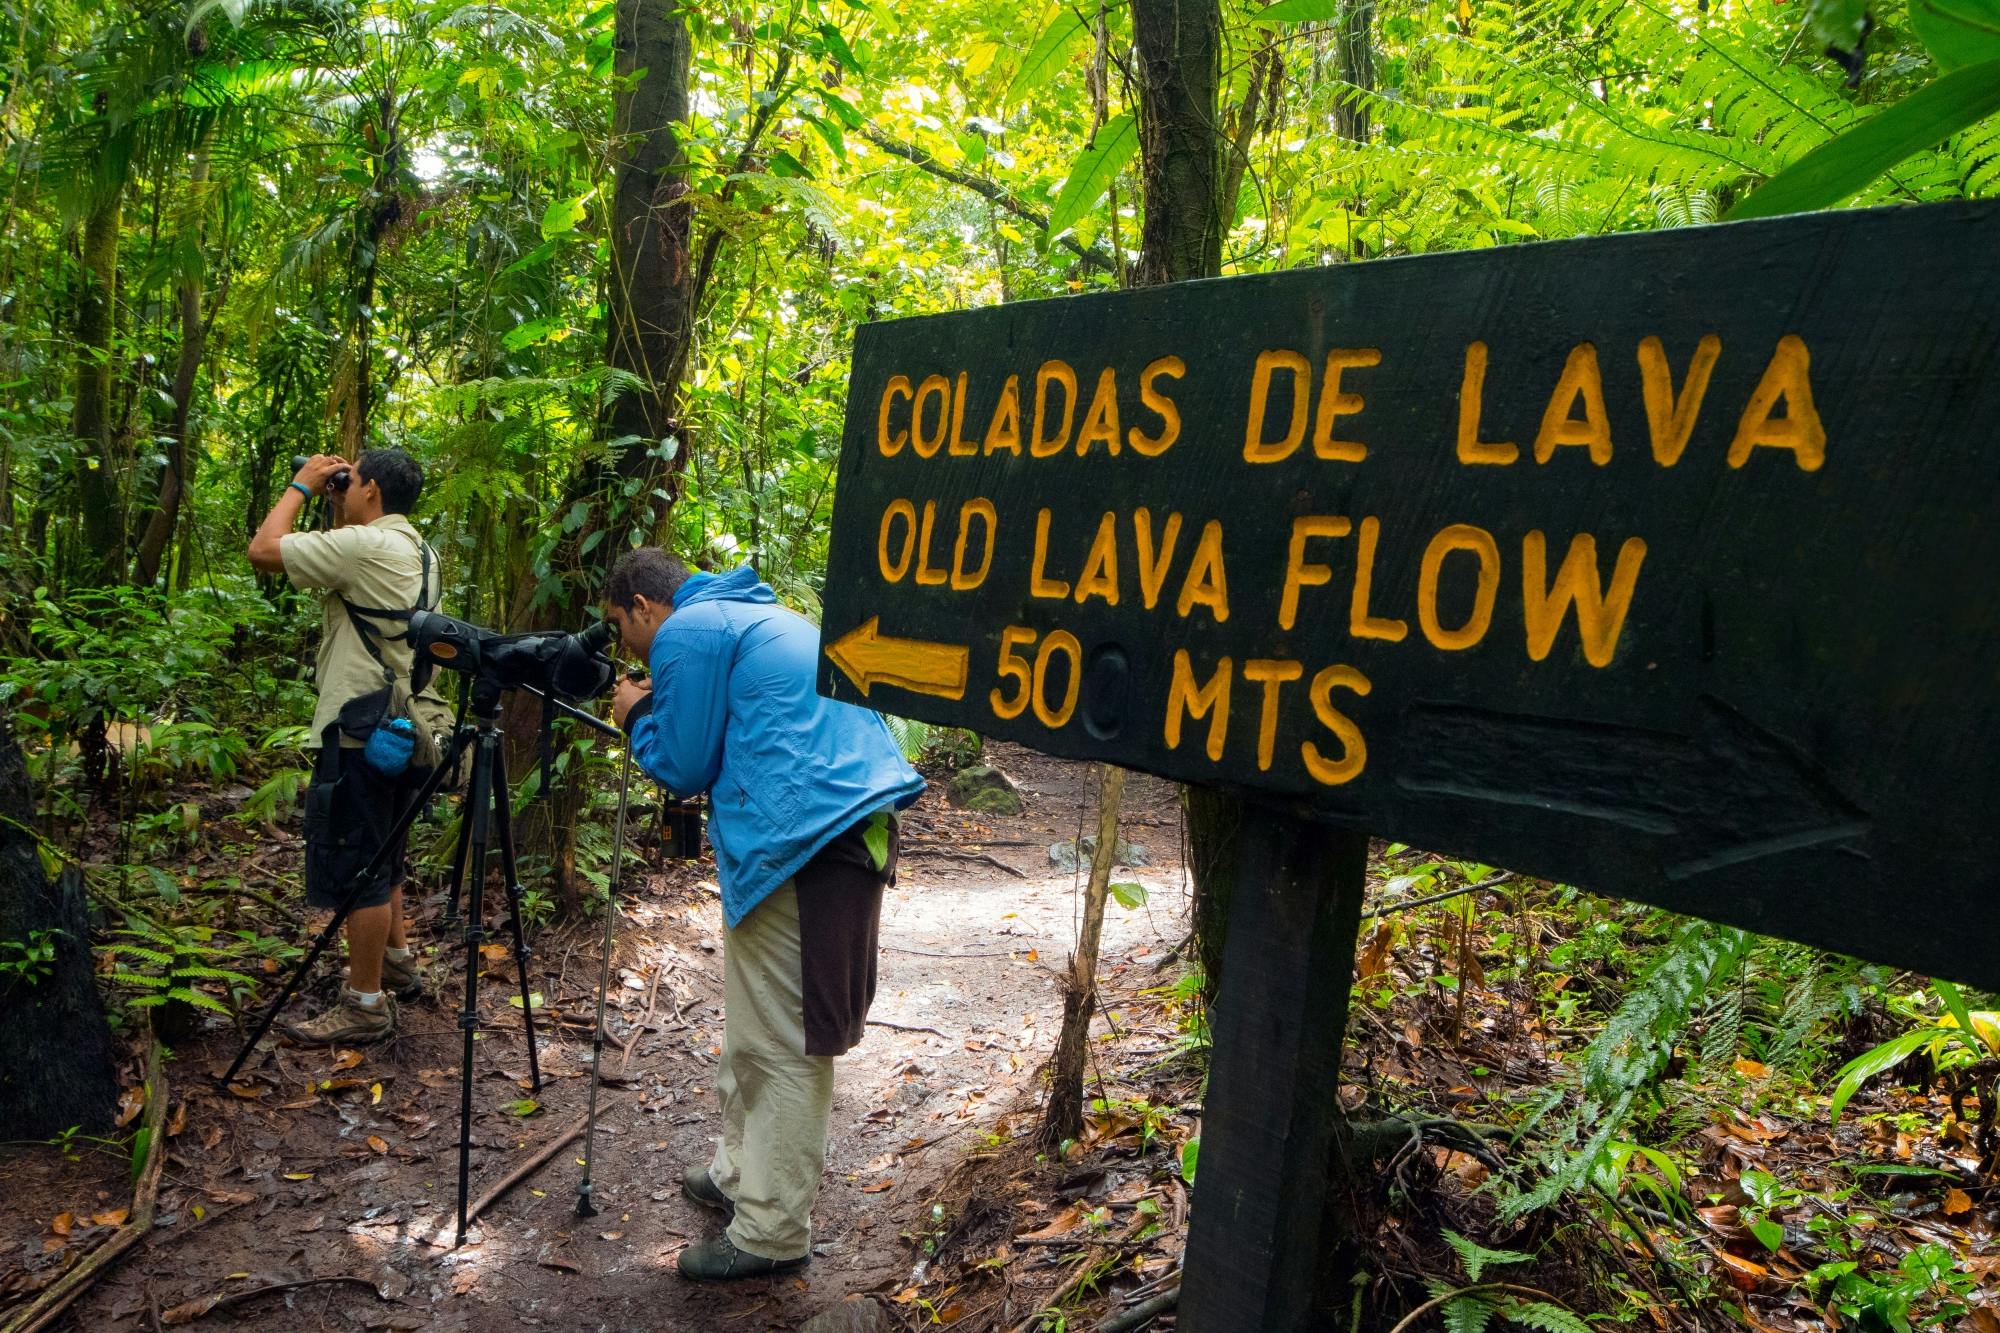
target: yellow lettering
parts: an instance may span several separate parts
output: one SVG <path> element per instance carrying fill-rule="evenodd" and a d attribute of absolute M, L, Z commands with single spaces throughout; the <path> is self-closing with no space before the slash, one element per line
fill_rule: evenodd
<path fill-rule="evenodd" d="M 960 372 L 957 377 L 952 402 L 951 424 L 949 438 L 948 453 L 953 456 L 976 456 L 980 448 L 976 443 L 962 439 L 962 431 L 966 406 L 968 382 L 968 372 Z"/>
<path fill-rule="evenodd" d="M 1344 537 L 1353 530 L 1350 520 L 1342 516 L 1319 515 L 1295 516 L 1292 528 L 1285 581 L 1278 618 L 1280 629 L 1291 629 L 1295 622 L 1301 588 L 1328 584 L 1332 577 L 1331 566 L 1304 560 L 1307 541 Z"/>
<path fill-rule="evenodd" d="M 1510 442 L 1484 442 L 1479 439 L 1484 381 L 1488 358 L 1488 347 L 1483 341 L 1475 341 L 1466 346 L 1458 412 L 1457 457 L 1460 464 L 1513 464 L 1519 457 L 1518 446 Z"/>
<path fill-rule="evenodd" d="M 1311 366 L 1302 354 L 1288 349 L 1271 349 L 1260 353 L 1255 368 L 1245 435 L 1243 456 L 1246 462 L 1267 463 L 1282 461 L 1290 456 L 1304 437 L 1309 416 L 1311 381 Z M 1292 404 L 1291 419 L 1284 438 L 1278 442 L 1264 439 L 1267 407 L 1273 375 L 1282 369 L 1292 375 Z"/>
<path fill-rule="evenodd" d="M 1331 694 L 1335 688 L 1345 688 L 1365 698 L 1373 687 L 1367 677 L 1357 669 L 1344 665 L 1333 665 L 1318 672 L 1309 688 L 1312 707 L 1317 720 L 1341 741 L 1344 753 L 1336 760 L 1328 760 L 1312 741 L 1301 744 L 1301 758 L 1308 772 L 1316 781 L 1328 786 L 1343 785 L 1359 775 L 1365 767 L 1367 753 L 1365 739 L 1355 723 L 1332 705 Z"/>
<path fill-rule="evenodd" d="M 892 376 L 884 388 L 878 411 L 878 450 L 885 457 L 896 455 L 908 440 L 908 430 L 897 431 L 892 435 L 890 431 L 890 412 L 897 396 L 907 399 L 912 397 L 911 381 L 904 375 Z"/>
<path fill-rule="evenodd" d="M 911 444 L 916 453 L 923 458 L 933 457 L 943 445 L 948 426 L 950 387 L 944 376 L 935 374 L 926 378 L 917 389 L 912 415 Z M 925 404 L 934 394 L 938 400 L 935 434 L 926 436 L 924 422 Z"/>
<path fill-rule="evenodd" d="M 1653 455 L 1660 466 L 1671 467 L 1679 460 L 1691 436 L 1722 344 L 1718 336 L 1711 333 L 1700 338 L 1679 395 L 1674 392 L 1670 367 L 1660 338 L 1651 335 L 1641 340 L 1637 353 Z"/>
<path fill-rule="evenodd" d="M 1601 375 L 1594 345 L 1587 342 L 1574 345 L 1546 408 L 1533 448 L 1537 463 L 1549 462 L 1558 446 L 1587 445 L 1593 463 L 1600 466 L 1610 463 L 1613 450 L 1609 421 L 1604 404 Z M 1584 417 L 1581 421 L 1570 416 L 1579 397 L 1583 400 Z"/>
<path fill-rule="evenodd" d="M 1369 607 L 1375 558 L 1380 534 L 1380 521 L 1373 516 L 1362 519 L 1359 532 L 1356 575 L 1352 592 L 1350 610 L 1350 632 L 1353 637 L 1399 642 L 1407 635 L 1407 623 L 1401 620 L 1371 616 Z"/>
<path fill-rule="evenodd" d="M 1273 763 L 1280 696 L 1283 684 L 1300 678 L 1304 670 L 1299 662 L 1282 659 L 1249 659 L 1244 662 L 1243 678 L 1263 685 L 1259 721 L 1257 763 L 1260 771 L 1268 771 Z"/>
<path fill-rule="evenodd" d="M 1068 630 L 1051 630 L 1043 640 L 1034 665 L 1032 700 L 1036 716 L 1046 726 L 1052 729 L 1063 727 L 1073 713 L 1079 694 L 1081 678 L 1081 650 L 1079 641 Z M 1058 707 L 1050 708 L 1046 700 L 1046 673 L 1051 654 L 1060 650 L 1070 658 L 1064 698 Z"/>
<path fill-rule="evenodd" d="M 1365 401 L 1362 395 L 1341 390 L 1341 376 L 1346 369 L 1378 366 L 1382 357 L 1379 349 L 1333 349 L 1327 354 L 1325 375 L 1319 399 L 1314 440 L 1314 454 L 1322 460 L 1361 462 L 1367 457 L 1366 444 L 1334 438 L 1335 425 L 1340 416 L 1356 414 L 1364 409 Z"/>
<path fill-rule="evenodd" d="M 1018 457 L 1021 452 L 1021 414 L 1019 380 L 1018 375 L 1008 375 L 1000 399 L 985 436 L 983 445 L 984 453 L 989 455 L 1004 449 Z"/>
<path fill-rule="evenodd" d="M 1480 643 L 1490 626 L 1500 578 L 1500 561 L 1496 542 L 1490 533 L 1475 526 L 1460 524 L 1445 528 L 1430 541 L 1422 559 L 1418 592 L 1418 618 L 1424 636 L 1436 648 L 1448 651 L 1462 650 Z M 1438 619 L 1437 598 L 1441 567 L 1446 556 L 1456 551 L 1472 552 L 1479 562 L 1478 579 L 1471 613 L 1460 628 L 1446 630 Z"/>
<path fill-rule="evenodd" d="M 1062 452 L 1067 447 L 1076 408 L 1078 392 L 1075 372 L 1067 363 L 1059 360 L 1049 360 L 1038 369 L 1033 430 L 1030 448 L 1032 457 L 1050 457 Z M 1048 391 L 1051 384 L 1060 385 L 1064 390 L 1061 429 L 1052 437 L 1045 432 L 1048 413 Z"/>
<path fill-rule="evenodd" d="M 1222 545 L 1223 529 L 1219 520 L 1209 520 L 1205 526 L 1177 601 L 1177 613 L 1185 618 L 1196 604 L 1207 606 L 1216 623 L 1226 622 L 1229 614 L 1226 573 Z"/>
<path fill-rule="evenodd" d="M 1219 761 L 1223 755 L 1227 734 L 1233 667 L 1232 658 L 1222 656 L 1206 685 L 1196 686 L 1188 650 L 1176 649 L 1163 734 L 1168 748 L 1177 750 L 1181 741 L 1183 715 L 1197 719 L 1207 717 L 1209 726 L 1205 749 L 1210 761 Z"/>
<path fill-rule="evenodd" d="M 1151 610 L 1156 606 L 1182 525 L 1182 516 L 1177 511 L 1168 515 L 1161 538 L 1156 559 L 1150 511 L 1142 506 L 1135 511 L 1134 522 L 1139 560 L 1138 575 L 1145 608 Z"/>
<path fill-rule="evenodd" d="M 952 589 L 962 591 L 980 587 L 992 567 L 997 537 L 997 514 L 992 501 L 982 497 L 969 500 L 961 507 L 958 531 L 954 549 L 951 583 Z M 971 522 L 975 518 L 982 520 L 984 526 L 983 555 L 977 571 L 969 572 L 964 568 Z"/>
<path fill-rule="evenodd" d="M 1154 360 L 1142 372 L 1140 386 L 1142 404 L 1161 418 L 1163 427 L 1157 436 L 1149 436 L 1135 426 L 1127 430 L 1127 442 L 1134 450 L 1147 457 L 1156 457 L 1163 453 L 1178 439 L 1182 422 L 1176 403 L 1155 387 L 1155 381 L 1162 376 L 1178 379 L 1185 374 L 1186 366 L 1180 357 L 1171 355 Z"/>
<path fill-rule="evenodd" d="M 891 583 L 898 582 L 909 570 L 915 551 L 917 524 L 916 511 L 911 501 L 899 498 L 890 502 L 883 512 L 878 535 L 878 564 L 884 579 Z M 905 524 L 900 557 L 892 561 L 890 555 L 892 522 L 900 516 Z"/>
<path fill-rule="evenodd" d="M 1100 597 L 1113 607 L 1119 603 L 1115 513 L 1106 512 L 1102 518 L 1075 589 L 1074 598 L 1079 604 L 1093 596 Z"/>
<path fill-rule="evenodd" d="M 1046 578 L 1044 574 L 1051 517 L 1051 511 L 1045 507 L 1038 511 L 1031 567 L 1030 596 L 1037 598 L 1066 599 L 1070 592 L 1070 585 L 1065 581 Z"/>
<path fill-rule="evenodd" d="M 1809 380 L 1810 355 L 1805 343 L 1797 335 L 1783 335 L 1758 385 L 1745 409 L 1726 458 L 1731 468 L 1741 468 L 1748 460 L 1751 449 L 1761 446 L 1791 450 L 1801 471 L 1817 471 L 1825 461 L 1826 432 L 1815 407 Z M 1780 397 L 1787 399 L 1788 416 L 1775 419 L 1770 415 Z"/>
<path fill-rule="evenodd" d="M 1115 369 L 1107 366 L 1101 373 L 1090 405 L 1086 412 L 1083 426 L 1077 437 L 1076 448 L 1079 456 L 1086 455 L 1092 442 L 1104 442 L 1114 457 L 1122 450 Z"/>
<path fill-rule="evenodd" d="M 1012 679 L 1019 688 L 1012 699 L 1006 698 L 997 686 L 990 691 L 989 702 L 994 715 L 1004 720 L 1016 718 L 1027 708 L 1032 688 L 1032 674 L 1028 663 L 1014 651 L 1018 647 L 1024 647 L 1034 642 L 1036 634 L 1033 629 L 1021 626 L 1009 626 L 1003 629 L 1000 640 L 997 674 L 1004 679 Z"/>
<path fill-rule="evenodd" d="M 944 568 L 931 568 L 930 559 L 936 511 L 936 501 L 926 501 L 922 510 L 921 533 L 918 542 L 918 557 L 915 581 L 919 586 L 942 586 L 948 581 L 948 573 Z"/>
<path fill-rule="evenodd" d="M 1570 604 L 1574 602 L 1586 660 L 1596 668 L 1611 663 L 1647 548 L 1642 538 L 1628 538 L 1620 549 L 1608 593 L 1601 590 L 1595 538 L 1588 533 L 1576 535 L 1552 585 L 1547 578 L 1547 540 L 1538 529 L 1527 534 L 1523 544 L 1523 593 L 1528 656 L 1534 661 L 1547 659 Z"/>

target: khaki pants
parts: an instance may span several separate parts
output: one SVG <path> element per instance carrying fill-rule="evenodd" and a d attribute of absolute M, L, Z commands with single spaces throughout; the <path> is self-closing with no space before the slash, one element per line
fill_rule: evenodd
<path fill-rule="evenodd" d="M 799 911 L 795 882 L 786 881 L 725 935 L 725 1031 L 718 1086 L 723 1111 L 723 1134 L 709 1170 L 713 1182 L 737 1207 L 727 1235 L 738 1249 L 772 1260 L 804 1257 L 810 1249 L 810 1216 L 823 1171 L 834 1078 L 832 1058 L 806 1056 Z"/>

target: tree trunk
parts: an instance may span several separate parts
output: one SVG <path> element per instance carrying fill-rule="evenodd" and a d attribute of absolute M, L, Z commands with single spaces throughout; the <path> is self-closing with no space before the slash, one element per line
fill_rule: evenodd
<path fill-rule="evenodd" d="M 167 431 L 169 446 L 155 502 L 136 550 L 133 578 L 134 587 L 149 588 L 154 584 L 165 552 L 175 531 L 186 486 L 189 426 L 194 388 L 204 358 L 207 327 L 202 317 L 202 272 L 198 269 L 182 276 L 177 293 L 181 339 L 173 387 L 174 406 Z M 208 142 L 205 137 L 196 153 L 190 176 L 190 189 L 197 198 L 206 191 L 210 159 Z"/>
<path fill-rule="evenodd" d="M 1133 0 L 1133 20 L 1140 67 L 1140 116 L 1145 218 L 1137 280 L 1143 286 L 1219 275 L 1223 204 L 1220 197 L 1223 143 L 1217 129 L 1220 10 L 1217 0 Z M 1204 968 L 1204 993 L 1212 999 L 1219 976 L 1234 864 L 1234 833 L 1242 815 L 1239 801 L 1219 792 L 1189 788 L 1184 792 L 1192 878 L 1195 951 Z"/>
<path fill-rule="evenodd" d="M 89 1133 L 104 1130 L 111 1122 L 117 1090 L 110 1036 L 95 989 L 84 894 L 80 876 L 66 872 L 53 886 L 45 876 L 33 835 L 34 804 L 23 757 L 12 736 L 11 720 L 0 714 L 0 1012 L 7 1017 L 0 1025 L 0 1140 L 39 1140 L 78 1126 Z M 34 949 L 53 944 L 53 959 L 39 962 Z"/>
<path fill-rule="evenodd" d="M 1224 212 L 1218 189 L 1222 171 L 1222 144 L 1217 129 L 1222 15 L 1217 0 L 1133 0 L 1132 8 L 1141 100 L 1140 129 L 1145 215 L 1137 286 L 1215 276 L 1219 274 Z"/>
<path fill-rule="evenodd" d="M 1091 1021 L 1097 998 L 1096 976 L 1101 934 L 1111 872 L 1116 861 L 1117 835 L 1126 772 L 1112 764 L 1101 765 L 1097 837 L 1082 913 L 1081 926 L 1065 982 L 1064 1018 L 1050 1062 L 1049 1096 L 1039 1134 L 1040 1147 L 1052 1156 L 1059 1155 L 1063 1142 L 1080 1137 L 1083 1127 L 1083 1084 Z"/>
<path fill-rule="evenodd" d="M 674 411 L 691 336 L 695 283 L 690 251 L 692 213 L 686 202 L 685 155 L 678 131 L 687 119 L 691 39 L 680 9 L 672 0 L 618 0 L 615 16 L 615 69 L 622 90 L 614 96 L 615 177 L 610 214 L 610 269 L 606 302 L 606 363 L 631 378 L 603 410 L 599 428 L 616 447 L 609 462 L 586 463 L 571 480 L 553 513 L 560 519 L 579 501 L 588 506 L 585 520 L 550 556 L 561 592 L 537 606 L 541 581 L 531 569 L 516 588 L 509 628 L 580 628 L 619 544 L 610 539 L 607 501 L 616 483 L 636 480 L 635 504 L 646 505 L 652 490 L 684 464 L 685 446 L 670 459 L 659 456 L 659 441 L 677 433 Z M 553 788 L 548 805 L 527 811 L 520 832 L 524 846 L 550 854 L 560 915 L 571 916 L 581 907 L 574 861 L 574 832 L 584 793 L 580 784 L 566 780 Z M 526 773 L 532 763 L 541 702 L 518 691 L 508 702 L 505 719 L 510 740 L 510 772 Z M 601 532 L 589 553 L 582 545 Z M 644 71 L 636 85 L 623 82 Z"/>
<path fill-rule="evenodd" d="M 83 225 L 81 287 L 76 314 L 77 368 L 73 431 L 79 447 L 77 476 L 82 520 L 78 582 L 83 586 L 99 586 L 117 581 L 122 571 L 125 540 L 120 514 L 118 466 L 113 447 L 112 395 L 114 382 L 112 351 L 119 243 L 122 218 L 122 189 L 118 189 L 92 209 Z"/>
<path fill-rule="evenodd" d="M 666 0 L 619 0 L 616 11 L 616 75 L 624 80 L 643 70 L 645 78 L 614 101 L 614 135 L 620 147 L 611 210 L 611 268 L 607 298 L 607 365 L 634 376 L 639 383 L 610 400 L 602 424 L 609 439 L 638 438 L 620 450 L 621 472 L 643 467 L 649 449 L 672 431 L 678 376 L 691 331 L 692 272 L 690 263 L 691 211 L 685 203 L 684 151 L 676 130 L 687 118 L 691 41 L 679 8 Z"/>
<path fill-rule="evenodd" d="M 1371 29 L 1376 0 L 1354 0 L 1343 8 L 1336 34 L 1338 62 L 1342 81 L 1356 88 L 1370 91 L 1375 87 Z M 1334 107 L 1334 130 L 1340 138 L 1364 145 L 1370 137 L 1371 120 L 1368 102 L 1355 97 L 1344 97 Z"/>

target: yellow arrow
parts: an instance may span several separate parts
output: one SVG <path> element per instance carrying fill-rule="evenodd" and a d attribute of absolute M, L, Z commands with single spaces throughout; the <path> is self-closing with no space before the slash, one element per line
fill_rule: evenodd
<path fill-rule="evenodd" d="M 958 700 L 964 696 L 969 669 L 969 649 L 964 646 L 879 635 L 879 615 L 870 619 L 825 647 L 826 654 L 867 696 L 874 684 L 890 684 L 909 691 Z"/>

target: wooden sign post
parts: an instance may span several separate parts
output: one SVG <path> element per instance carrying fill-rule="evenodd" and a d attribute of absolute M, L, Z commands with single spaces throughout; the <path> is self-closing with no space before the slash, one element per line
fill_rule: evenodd
<path fill-rule="evenodd" d="M 886 710 L 1254 797 L 1221 1000 L 1181 1323 L 1188 1329 L 1302 1326 L 1364 858 L 1361 831 L 1986 987 L 2000 984 L 2000 203 L 1823 215 L 1242 277 L 868 325 L 857 335 L 824 605 L 821 691 Z"/>

